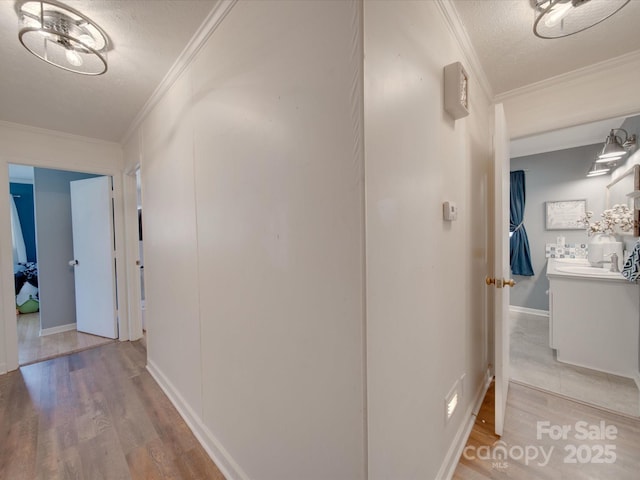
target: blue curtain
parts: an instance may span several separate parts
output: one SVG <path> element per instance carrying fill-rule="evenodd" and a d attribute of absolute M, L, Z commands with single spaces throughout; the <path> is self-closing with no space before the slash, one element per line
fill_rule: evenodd
<path fill-rule="evenodd" d="M 530 248 L 526 231 L 523 222 L 525 203 L 525 172 L 521 170 L 510 172 L 510 260 L 512 275 L 533 276 L 534 274 L 531 262 Z"/>

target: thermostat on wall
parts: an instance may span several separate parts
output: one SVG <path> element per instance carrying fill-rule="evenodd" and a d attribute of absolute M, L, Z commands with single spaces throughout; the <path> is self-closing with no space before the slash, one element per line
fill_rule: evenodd
<path fill-rule="evenodd" d="M 457 219 L 457 207 L 455 203 L 447 201 L 443 203 L 443 219 L 446 221 L 453 221 Z"/>

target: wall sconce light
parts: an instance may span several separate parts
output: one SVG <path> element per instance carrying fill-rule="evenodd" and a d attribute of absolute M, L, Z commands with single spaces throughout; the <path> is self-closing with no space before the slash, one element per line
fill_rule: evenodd
<path fill-rule="evenodd" d="M 535 36 L 544 39 L 554 39 L 569 36 L 583 31 L 600 23 L 613 15 L 628 4 L 630 0 L 535 0 L 535 17 L 533 29 Z"/>
<path fill-rule="evenodd" d="M 603 163 L 599 163 L 595 161 L 590 169 L 587 174 L 587 177 L 593 177 L 602 175 L 607 174 L 610 172 L 611 168 L 612 167 L 607 164 Z"/>
<path fill-rule="evenodd" d="M 636 145 L 636 134 L 629 136 L 627 131 L 623 129 L 612 129 L 605 142 L 602 152 L 596 161 L 598 163 L 608 163 L 619 159 L 626 155 L 630 149 Z M 624 132 L 624 140 L 615 134 L 616 131 Z"/>

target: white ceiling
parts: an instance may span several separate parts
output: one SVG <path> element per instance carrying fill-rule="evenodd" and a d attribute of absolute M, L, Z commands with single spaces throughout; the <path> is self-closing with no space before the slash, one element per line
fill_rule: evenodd
<path fill-rule="evenodd" d="M 96 77 L 81 76 L 48 65 L 25 50 L 18 41 L 17 18 L 13 0 L 0 0 L 0 120 L 12 122 L 113 141 L 120 141 L 136 116 L 218 0 L 68 0 L 64 3 L 81 11 L 100 25 L 109 35 L 114 47 L 108 54 L 109 69 L 106 74 Z M 640 0 L 632 0 L 623 10 L 596 27 L 571 37 L 554 40 L 540 40 L 532 34 L 533 12 L 529 0 L 452 0 L 470 38 L 495 95 L 636 50 L 640 47 L 637 23 L 640 18 Z"/>
<path fill-rule="evenodd" d="M 474 47 L 479 60 L 495 94 L 499 94 L 609 59 L 623 55 L 640 49 L 640 0 L 633 0 L 617 13 L 603 22 L 587 30 L 571 36 L 553 40 L 537 38 L 533 33 L 534 11 L 531 5 L 532 0 L 453 0 L 455 8 Z"/>
<path fill-rule="evenodd" d="M 120 141 L 134 119 L 216 3 L 211 0 L 63 0 L 64 4 L 79 10 L 103 28 L 111 39 L 113 48 L 108 53 L 108 72 L 95 78 L 65 71 L 47 64 L 27 51 L 18 41 L 18 20 L 12 0 L 0 0 L 0 120 L 12 122 L 112 141 Z"/>

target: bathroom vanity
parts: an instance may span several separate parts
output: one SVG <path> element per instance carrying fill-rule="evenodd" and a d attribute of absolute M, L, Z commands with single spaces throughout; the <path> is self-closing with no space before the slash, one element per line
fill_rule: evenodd
<path fill-rule="evenodd" d="M 598 268 L 590 266 L 586 259 L 557 259 L 549 258 L 546 273 L 550 283 L 549 294 L 549 322 L 550 346 L 557 351 L 557 361 L 576 365 L 639 380 L 640 298 L 640 286 L 627 280 L 619 273 L 610 272 L 608 268 Z"/>

